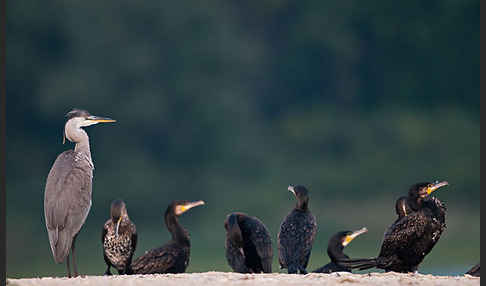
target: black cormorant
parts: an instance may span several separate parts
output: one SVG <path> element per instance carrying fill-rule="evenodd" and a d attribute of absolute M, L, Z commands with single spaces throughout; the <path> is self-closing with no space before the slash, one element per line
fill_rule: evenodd
<path fill-rule="evenodd" d="M 308 207 L 309 200 L 308 191 L 304 186 L 295 186 L 290 185 L 287 189 L 295 195 L 297 202 L 296 207 L 285 217 L 280 226 L 280 230 L 277 237 L 278 239 L 279 264 L 281 269 L 287 268 L 289 274 L 298 273 L 303 274 L 307 273 L 306 269 L 310 256 L 313 243 L 316 235 L 317 229 L 316 218 L 311 213 Z"/>
<path fill-rule="evenodd" d="M 125 203 L 121 200 L 115 200 L 111 203 L 110 212 L 110 218 L 105 223 L 102 230 L 102 240 L 104 259 L 107 265 L 107 268 L 104 274 L 107 275 L 111 275 L 110 267 L 116 268 L 119 274 L 132 274 L 131 267 L 130 267 L 133 255 L 135 251 L 137 243 L 137 234 L 135 225 L 128 216 Z"/>
<path fill-rule="evenodd" d="M 480 277 L 480 263 L 476 264 L 478 265 L 473 266 L 470 270 L 465 273 L 466 274 L 468 274 L 476 277 Z"/>
<path fill-rule="evenodd" d="M 330 238 L 328 245 L 327 252 L 331 262 L 313 271 L 315 273 L 321 273 L 344 272 L 351 272 L 351 268 L 342 266 L 338 262 L 339 259 L 350 259 L 347 255 L 343 253 L 343 249 L 355 238 L 360 235 L 367 232 L 367 230 L 364 226 L 362 229 L 353 232 L 351 231 L 342 231 L 337 233 Z"/>
<path fill-rule="evenodd" d="M 144 252 L 145 254 L 137 258 L 132 264 L 132 270 L 134 274 L 177 273 L 184 273 L 189 263 L 190 251 L 190 240 L 188 232 L 178 223 L 178 216 L 192 208 L 204 204 L 204 201 L 196 201 L 192 202 L 186 201 L 173 201 L 168 207 L 165 213 L 165 223 L 169 231 L 172 235 L 172 239 L 167 243 L 161 247 Z"/>
<path fill-rule="evenodd" d="M 272 262 L 273 254 L 271 237 L 266 227 L 258 218 L 250 216 L 240 212 L 235 212 L 228 215 L 225 220 L 224 225 L 226 232 L 226 257 L 229 264 L 235 272 L 244 273 L 272 273 Z"/>
<path fill-rule="evenodd" d="M 441 187 L 448 185 L 444 180 L 443 182 L 427 183 L 419 183 L 412 185 L 409 191 L 409 198 L 414 198 L 407 201 L 406 206 L 412 210 L 412 212 L 396 220 L 385 232 L 380 252 L 378 257 L 366 259 L 347 259 L 338 261 L 341 265 L 362 270 L 374 267 L 382 269 L 386 271 L 405 272 L 415 272 L 425 257 L 432 249 L 439 239 L 446 227 L 445 220 L 445 215 L 446 207 L 436 198 L 429 195 L 434 191 Z"/>

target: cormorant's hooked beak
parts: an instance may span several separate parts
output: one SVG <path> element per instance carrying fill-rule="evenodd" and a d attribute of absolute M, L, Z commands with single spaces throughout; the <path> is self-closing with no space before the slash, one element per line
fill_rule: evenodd
<path fill-rule="evenodd" d="M 121 214 L 118 220 L 116 225 L 115 236 L 118 237 L 120 222 L 121 224 L 122 218 L 123 217 Z"/>
<path fill-rule="evenodd" d="M 362 234 L 367 232 L 368 231 L 366 227 L 364 227 L 359 230 L 355 231 L 348 235 L 347 234 L 342 244 L 343 246 L 347 246 L 353 239 Z"/>
<path fill-rule="evenodd" d="M 99 123 L 105 123 L 112 122 L 116 122 L 116 120 L 106 117 L 92 116 L 90 116 L 86 118 L 86 121 L 91 122 L 94 124 Z"/>
<path fill-rule="evenodd" d="M 289 185 L 288 188 L 288 190 L 294 194 L 294 196 L 296 196 L 295 189 L 294 191 L 294 186 L 293 185 Z"/>
<path fill-rule="evenodd" d="M 204 205 L 205 203 L 204 201 L 200 200 L 198 201 L 191 202 L 181 205 L 177 205 L 175 211 L 176 215 L 180 215 L 185 212 L 192 208 L 197 206 Z"/>
<path fill-rule="evenodd" d="M 440 182 L 436 182 L 431 186 L 427 188 L 427 194 L 430 195 L 431 193 L 444 186 L 447 186 L 449 183 L 446 181 L 442 181 Z"/>

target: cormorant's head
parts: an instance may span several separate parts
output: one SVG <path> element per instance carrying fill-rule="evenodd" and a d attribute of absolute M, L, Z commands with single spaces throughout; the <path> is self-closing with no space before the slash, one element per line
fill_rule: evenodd
<path fill-rule="evenodd" d="M 115 122 L 117 121 L 110 118 L 91 115 L 88 111 L 80 109 L 74 108 L 65 115 L 66 119 L 63 141 L 64 144 L 66 138 L 72 142 L 75 142 L 75 138 L 71 138 L 71 132 L 68 132 L 67 129 L 77 129 L 99 123 Z"/>
<path fill-rule="evenodd" d="M 330 238 L 327 251 L 329 256 L 332 260 L 340 258 L 344 258 L 343 249 L 354 239 L 358 236 L 368 231 L 366 227 L 360 229 L 355 231 L 342 231 L 337 233 Z"/>
<path fill-rule="evenodd" d="M 235 246 L 240 248 L 244 246 L 244 243 L 241 230 L 238 221 L 238 214 L 234 213 L 230 213 L 227 217 L 224 223 L 224 226 L 226 230 L 226 234 L 228 238 Z"/>
<path fill-rule="evenodd" d="M 206 204 L 203 200 L 195 201 L 177 200 L 179 201 L 173 201 L 169 206 L 167 210 L 177 216 L 181 215 L 192 208 L 198 206 Z"/>
<path fill-rule="evenodd" d="M 433 192 L 442 187 L 448 185 L 447 181 L 437 181 L 433 183 L 426 182 L 418 183 L 411 186 L 409 190 L 409 196 L 415 198 L 422 198 L 422 199 L 428 196 Z"/>
<path fill-rule="evenodd" d="M 433 192 L 442 187 L 448 185 L 448 181 L 437 181 L 433 183 L 427 182 L 425 182 L 417 183 L 411 186 L 409 190 L 409 196 L 411 205 L 409 206 L 415 209 L 421 205 L 422 201 L 426 198 Z"/>
<path fill-rule="evenodd" d="M 128 216 L 125 203 L 121 200 L 117 199 L 118 200 L 114 200 L 111 204 L 110 210 L 110 214 L 112 221 L 112 222 L 116 222 L 116 226 L 115 235 L 118 236 L 119 227 L 121 222 L 123 218 Z"/>
<path fill-rule="evenodd" d="M 297 209 L 306 210 L 307 210 L 308 206 L 309 197 L 308 195 L 308 191 L 304 186 L 300 185 L 295 186 L 291 185 L 288 185 L 288 190 L 293 193 L 297 200 Z"/>

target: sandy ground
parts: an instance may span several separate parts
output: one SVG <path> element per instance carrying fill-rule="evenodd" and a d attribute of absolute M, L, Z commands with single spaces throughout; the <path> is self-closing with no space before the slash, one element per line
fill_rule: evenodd
<path fill-rule="evenodd" d="M 267 274 L 243 274 L 224 272 L 206 272 L 202 273 L 167 274 L 145 275 L 138 275 L 128 276 L 124 275 L 104 276 L 91 276 L 79 277 L 70 279 L 66 278 L 51 278 L 7 279 L 7 285 L 30 285 L 34 286 L 49 285 L 98 285 L 117 286 L 158 285 L 179 286 L 192 285 L 197 286 L 242 285 L 273 285 L 277 286 L 304 285 L 382 285 L 390 286 L 397 285 L 475 285 L 480 285 L 480 278 L 467 275 L 463 276 L 440 276 L 417 274 L 381 273 L 359 274 L 353 274 L 344 272 L 328 274 L 320 274 L 312 273 L 305 275 L 293 275 L 277 273 Z"/>

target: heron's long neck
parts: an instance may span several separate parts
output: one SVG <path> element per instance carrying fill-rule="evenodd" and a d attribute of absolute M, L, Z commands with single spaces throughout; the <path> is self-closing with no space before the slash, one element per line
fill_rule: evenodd
<path fill-rule="evenodd" d="M 83 129 L 78 126 L 76 126 L 76 122 L 71 120 L 70 120 L 66 123 L 65 130 L 65 135 L 67 139 L 76 144 L 74 150 L 77 152 L 81 152 L 85 153 L 91 160 L 90 146 L 89 142 L 89 138 L 87 134 Z"/>
<path fill-rule="evenodd" d="M 76 150 L 74 151 L 86 153 L 91 159 L 91 157 L 89 139 L 89 138 L 84 130 L 80 129 L 85 135 L 85 136 L 82 141 L 76 142 L 75 149 Z"/>

